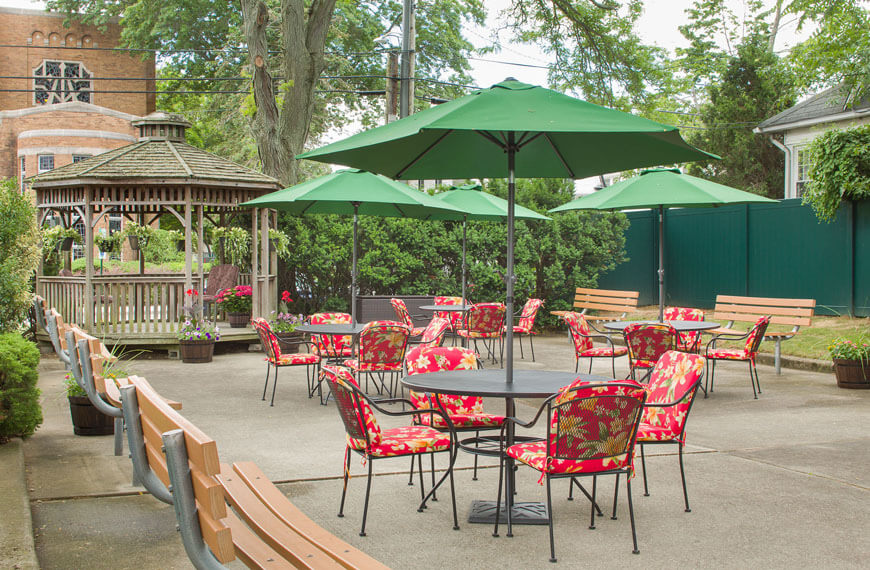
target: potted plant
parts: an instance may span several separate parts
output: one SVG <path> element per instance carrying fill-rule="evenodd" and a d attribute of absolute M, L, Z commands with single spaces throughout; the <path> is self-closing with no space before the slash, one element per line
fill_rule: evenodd
<path fill-rule="evenodd" d="M 857 389 L 870 389 L 870 336 L 863 334 L 853 340 L 842 337 L 835 339 L 828 348 L 832 359 L 838 387 Z"/>
<path fill-rule="evenodd" d="M 183 252 L 185 249 L 185 243 L 184 234 L 178 230 L 167 230 L 167 235 L 169 239 L 175 242 L 177 252 Z"/>
<path fill-rule="evenodd" d="M 145 248 L 153 232 L 153 227 L 146 225 L 140 225 L 133 221 L 126 223 L 123 233 L 127 238 L 133 251 L 138 251 Z"/>
<path fill-rule="evenodd" d="M 224 289 L 217 294 L 216 301 L 221 310 L 225 311 L 231 328 L 244 328 L 249 322 L 251 318 L 252 308 L 252 287 L 248 285 L 238 285 L 231 288 Z"/>
<path fill-rule="evenodd" d="M 220 331 L 216 324 L 202 317 L 201 306 L 197 304 L 198 292 L 194 289 L 189 289 L 186 293 L 192 303 L 184 308 L 187 314 L 185 320 L 181 322 L 177 336 L 180 348 L 179 350 L 181 358 L 184 363 L 206 363 L 212 361 L 215 342 L 220 339 Z"/>
<path fill-rule="evenodd" d="M 289 245 L 290 241 L 288 236 L 281 230 L 269 228 L 268 235 L 271 250 L 275 252 L 281 259 L 287 260 L 289 256 Z"/>
<path fill-rule="evenodd" d="M 300 314 L 294 314 L 289 311 L 288 304 L 293 302 L 288 291 L 284 291 L 281 297 L 281 301 L 279 305 L 279 312 L 273 312 L 273 317 L 270 322 L 270 326 L 278 341 L 282 354 L 287 354 L 299 352 L 299 345 L 304 343 L 304 334 L 295 331 L 296 327 L 304 322 L 304 316 Z"/>
<path fill-rule="evenodd" d="M 43 244 L 44 250 L 46 249 L 57 251 L 66 251 L 70 250 L 73 243 L 82 244 L 81 234 L 73 228 L 66 228 L 58 225 L 48 229 L 43 232 Z"/>
<path fill-rule="evenodd" d="M 94 241 L 100 252 L 108 254 L 116 252 L 120 245 L 120 234 L 116 232 L 116 233 L 109 235 L 99 234 L 95 236 Z"/>
<path fill-rule="evenodd" d="M 110 416 L 103 414 L 92 404 L 85 391 L 76 381 L 70 372 L 64 376 L 64 383 L 69 404 L 71 417 L 75 434 L 83 436 L 102 435 L 109 435 L 114 433 L 114 419 Z"/>
<path fill-rule="evenodd" d="M 224 263 L 232 264 L 241 267 L 246 260 L 250 250 L 251 236 L 250 232 L 241 227 L 211 227 L 210 233 L 212 246 L 216 241 L 220 246 L 221 254 Z"/>

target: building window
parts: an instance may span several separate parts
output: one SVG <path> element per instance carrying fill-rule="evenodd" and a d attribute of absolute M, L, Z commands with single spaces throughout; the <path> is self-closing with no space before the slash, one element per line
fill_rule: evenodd
<path fill-rule="evenodd" d="M 20 157 L 20 174 L 19 176 L 20 190 L 22 194 L 25 192 L 26 165 L 25 157 Z"/>
<path fill-rule="evenodd" d="M 49 171 L 54 169 L 54 155 L 38 155 L 38 172 L 41 173 Z"/>
<path fill-rule="evenodd" d="M 79 62 L 74 62 L 43 60 L 44 61 L 33 70 L 34 80 L 34 104 L 44 105 L 75 101 L 92 103 L 92 83 L 90 79 L 93 75 Z"/>
<path fill-rule="evenodd" d="M 795 197 L 799 198 L 803 196 L 806 184 L 810 181 L 809 176 L 809 172 L 811 167 L 810 154 L 806 147 L 797 150 L 796 160 L 797 162 L 796 193 Z"/>
<path fill-rule="evenodd" d="M 117 213 L 111 213 L 107 215 L 108 219 L 108 231 L 110 235 L 114 234 L 121 231 L 122 219 L 121 214 Z M 110 254 L 109 258 L 115 260 L 120 260 L 121 258 L 119 252 L 114 252 Z"/>
<path fill-rule="evenodd" d="M 91 155 L 72 155 L 72 162 L 75 163 L 85 160 L 91 157 Z"/>
<path fill-rule="evenodd" d="M 75 260 L 84 257 L 85 254 L 84 249 L 84 245 L 74 243 L 72 247 L 72 259 Z M 82 239 L 82 243 L 85 243 L 85 226 L 83 222 L 79 219 L 72 227 L 78 232 Z"/>

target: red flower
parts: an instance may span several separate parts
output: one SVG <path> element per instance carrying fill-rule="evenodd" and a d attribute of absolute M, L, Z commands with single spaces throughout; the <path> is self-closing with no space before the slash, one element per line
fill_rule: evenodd
<path fill-rule="evenodd" d="M 197 290 L 193 289 L 189 289 L 186 291 L 186 295 L 195 297 L 196 296 L 199 294 Z"/>
<path fill-rule="evenodd" d="M 281 299 L 284 302 L 293 302 L 292 298 L 290 296 L 289 291 L 285 290 L 282 294 Z"/>

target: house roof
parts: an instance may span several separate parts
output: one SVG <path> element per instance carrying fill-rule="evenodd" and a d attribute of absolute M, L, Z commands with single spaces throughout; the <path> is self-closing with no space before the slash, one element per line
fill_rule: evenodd
<path fill-rule="evenodd" d="M 774 132 L 817 123 L 846 119 L 870 112 L 870 99 L 865 98 L 855 104 L 851 91 L 842 85 L 838 85 L 821 92 L 776 115 L 765 120 L 756 127 L 756 132 Z"/>
<path fill-rule="evenodd" d="M 64 181 L 81 180 L 95 181 L 104 180 L 157 179 L 205 183 L 228 182 L 235 186 L 246 185 L 280 187 L 277 180 L 180 141 L 164 140 L 144 140 L 71 164 L 37 175 L 29 180 L 36 189 L 44 183 L 55 183 Z"/>

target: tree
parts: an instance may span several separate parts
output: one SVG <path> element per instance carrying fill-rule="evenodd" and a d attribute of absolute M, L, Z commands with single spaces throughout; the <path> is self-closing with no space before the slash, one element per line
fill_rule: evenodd
<path fill-rule="evenodd" d="M 0 262 L 0 332 L 17 332 L 20 328 L 25 316 L 31 305 L 33 293 L 31 283 L 39 262 L 41 247 L 39 233 L 36 224 L 36 213 L 31 196 L 19 191 L 17 180 L 13 178 L 0 182 Z"/>
<path fill-rule="evenodd" d="M 853 201 L 870 199 L 870 124 L 849 129 L 827 131 L 813 140 L 809 147 L 811 166 L 809 174 L 809 181 L 802 201 L 811 205 L 819 219 L 828 222 L 835 220 L 841 202 L 845 200 Z"/>

